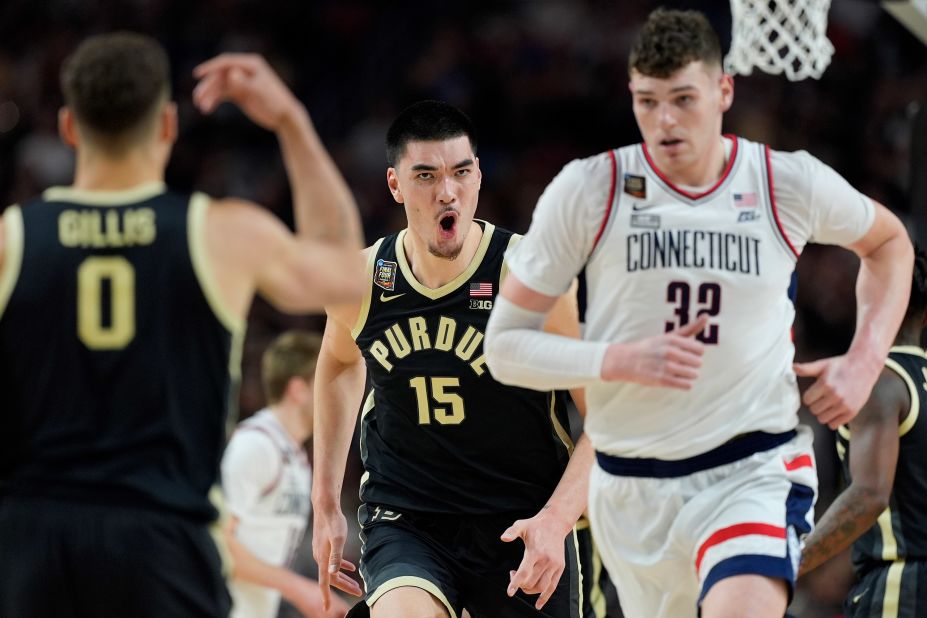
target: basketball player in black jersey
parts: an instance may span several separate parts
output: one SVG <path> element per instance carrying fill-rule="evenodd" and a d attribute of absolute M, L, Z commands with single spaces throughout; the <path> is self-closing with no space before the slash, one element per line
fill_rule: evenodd
<path fill-rule="evenodd" d="M 458 110 L 444 103 L 426 101 L 410 106 L 397 117 L 387 133 L 388 185 L 395 201 L 405 206 L 408 229 L 380 240 L 367 250 L 366 296 L 362 302 L 330 309 L 316 374 L 316 429 L 313 549 L 320 566 L 320 584 L 327 595 L 327 579 L 337 573 L 347 529 L 340 502 L 345 463 L 367 372 L 373 387 L 362 412 L 361 449 L 365 469 L 360 516 L 364 544 L 360 568 L 366 584 L 366 601 L 348 615 L 381 617 L 460 617 L 464 606 L 474 618 L 522 616 L 577 617 L 579 594 L 573 527 L 586 505 L 586 478 L 591 460 L 586 438 L 580 439 L 573 460 L 560 394 L 507 387 L 494 380 L 485 365 L 481 342 L 493 300 L 505 275 L 504 252 L 518 237 L 487 222 L 474 219 L 481 178 L 470 121 Z M 564 298 L 550 327 L 578 337 L 575 304 Z"/>
<path fill-rule="evenodd" d="M 915 253 L 914 275 L 908 309 L 885 366 L 868 401 L 854 420 L 838 429 L 837 447 L 849 484 L 824 514 L 807 540 L 802 555 L 801 573 L 810 571 L 852 545 L 852 561 L 859 580 L 849 594 L 845 606 L 849 617 L 920 616 L 927 614 L 927 448 L 927 420 L 921 418 L 927 399 L 927 352 L 920 346 L 921 334 L 927 322 L 927 254 L 918 248 Z"/>
<path fill-rule="evenodd" d="M 177 109 L 170 100 L 168 59 L 159 44 L 140 35 L 117 33 L 87 39 L 66 62 L 60 75 L 66 104 L 59 115 L 61 136 L 78 152 L 73 186 L 50 189 L 29 202 L 6 209 L 0 227 L 0 415 L 0 617 L 225 617 L 230 603 L 220 567 L 220 553 L 208 530 L 218 513 L 208 497 L 217 479 L 229 401 L 234 391 L 245 317 L 255 291 L 283 310 L 300 311 L 360 297 L 359 223 L 353 198 L 315 133 L 307 112 L 262 59 L 255 56 L 223 55 L 198 67 L 195 103 L 206 113 L 227 99 L 279 138 L 293 191 L 299 235 L 295 238 L 276 217 L 250 202 L 173 193 L 164 186 L 164 171 L 177 131 Z"/>

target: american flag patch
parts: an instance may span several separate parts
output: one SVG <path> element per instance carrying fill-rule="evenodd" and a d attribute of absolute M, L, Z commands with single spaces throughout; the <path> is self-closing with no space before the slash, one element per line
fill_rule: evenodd
<path fill-rule="evenodd" d="M 733 193 L 733 203 L 735 207 L 746 207 L 750 208 L 758 206 L 757 194 L 753 192 L 745 192 L 743 193 Z"/>
<path fill-rule="evenodd" d="M 482 282 L 478 283 L 470 283 L 469 294 L 470 297 L 491 297 L 493 294 L 493 287 L 491 282 Z"/>

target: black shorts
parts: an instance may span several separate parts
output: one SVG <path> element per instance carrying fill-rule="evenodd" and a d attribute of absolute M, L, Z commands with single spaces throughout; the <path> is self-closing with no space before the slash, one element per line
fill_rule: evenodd
<path fill-rule="evenodd" d="M 398 512 L 382 506 L 362 505 L 358 512 L 363 546 L 360 569 L 366 585 L 366 604 L 371 605 L 386 592 L 401 585 L 425 589 L 444 604 L 452 618 L 459 617 L 465 607 L 474 618 L 518 618 L 523 617 L 580 618 L 580 573 L 574 535 L 568 535 L 564 544 L 566 566 L 555 593 L 540 612 L 534 608 L 538 595 L 525 595 L 520 589 L 513 598 L 506 595 L 511 571 L 517 570 L 523 556 L 524 546 L 520 539 L 506 544 L 499 537 L 519 517 L 511 516 L 467 516 Z"/>
<path fill-rule="evenodd" d="M 144 509 L 31 499 L 7 498 L 0 502 L 0 616 L 23 618 L 74 618 L 90 616 L 97 618 L 223 618 L 229 615 L 231 600 L 223 577 L 220 555 L 206 524 L 191 522 L 177 515 Z"/>
<path fill-rule="evenodd" d="M 905 562 L 886 563 L 867 572 L 850 591 L 845 602 L 845 610 L 847 618 L 864 618 L 875 617 L 880 618 L 884 615 L 891 615 L 903 618 L 927 615 L 927 561 L 912 560 Z"/>

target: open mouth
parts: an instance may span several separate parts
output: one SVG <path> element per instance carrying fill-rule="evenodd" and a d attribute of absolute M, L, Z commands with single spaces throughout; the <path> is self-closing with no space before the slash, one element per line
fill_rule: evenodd
<path fill-rule="evenodd" d="M 456 213 L 449 211 L 441 215 L 438 221 L 441 236 L 446 238 L 453 237 L 455 231 L 458 218 Z"/>
<path fill-rule="evenodd" d="M 674 139 L 667 139 L 661 140 L 660 145 L 663 147 L 671 148 L 683 144 L 682 140 L 673 138 Z"/>

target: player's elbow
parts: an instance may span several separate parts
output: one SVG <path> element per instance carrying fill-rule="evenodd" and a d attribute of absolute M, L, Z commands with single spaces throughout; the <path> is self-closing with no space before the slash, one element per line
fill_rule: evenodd
<path fill-rule="evenodd" d="M 854 502 L 863 510 L 865 514 L 875 519 L 890 506 L 891 494 L 891 484 L 879 483 L 860 483 L 854 482 L 851 486 L 854 490 L 855 498 Z"/>

